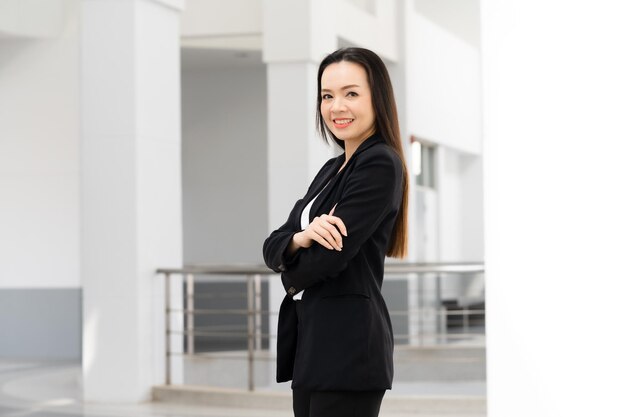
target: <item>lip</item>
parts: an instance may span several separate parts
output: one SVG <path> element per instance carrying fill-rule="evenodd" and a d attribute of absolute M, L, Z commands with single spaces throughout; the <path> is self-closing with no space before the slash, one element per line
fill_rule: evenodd
<path fill-rule="evenodd" d="M 336 118 L 338 119 L 333 119 L 333 123 L 334 127 L 338 129 L 342 129 L 347 127 L 351 125 L 354 121 L 354 119 L 350 118 Z M 342 120 L 340 121 L 346 120 L 350 120 L 350 122 L 346 123 L 339 124 L 338 125 L 337 120 Z"/>

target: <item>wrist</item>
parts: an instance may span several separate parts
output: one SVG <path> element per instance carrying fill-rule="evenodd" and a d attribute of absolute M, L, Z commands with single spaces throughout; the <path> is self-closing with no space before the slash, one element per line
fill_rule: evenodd
<path fill-rule="evenodd" d="M 312 244 L 313 241 L 307 237 L 304 230 L 300 232 L 298 232 L 293 236 L 292 240 L 297 247 L 300 248 L 309 248 Z"/>
<path fill-rule="evenodd" d="M 294 234 L 292 239 L 294 246 L 298 248 L 303 247 L 302 236 L 302 232 L 298 232 Z"/>

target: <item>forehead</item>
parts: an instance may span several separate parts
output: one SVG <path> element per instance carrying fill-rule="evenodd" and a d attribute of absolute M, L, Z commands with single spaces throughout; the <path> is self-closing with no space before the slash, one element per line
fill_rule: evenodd
<path fill-rule="evenodd" d="M 323 89 L 338 89 L 347 85 L 358 85 L 367 89 L 368 85 L 367 75 L 365 69 L 360 65 L 352 62 L 342 61 L 341 62 L 330 64 L 324 70 L 321 77 L 321 85 Z"/>

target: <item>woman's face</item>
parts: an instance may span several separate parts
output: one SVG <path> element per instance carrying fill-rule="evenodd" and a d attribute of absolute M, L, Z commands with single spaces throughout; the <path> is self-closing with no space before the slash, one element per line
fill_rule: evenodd
<path fill-rule="evenodd" d="M 320 111 L 326 125 L 337 138 L 344 141 L 354 141 L 358 143 L 375 133 L 375 117 L 372 103 L 370 86 L 369 86 L 365 69 L 358 64 L 346 61 L 343 61 L 326 66 L 321 77 L 321 99 Z"/>

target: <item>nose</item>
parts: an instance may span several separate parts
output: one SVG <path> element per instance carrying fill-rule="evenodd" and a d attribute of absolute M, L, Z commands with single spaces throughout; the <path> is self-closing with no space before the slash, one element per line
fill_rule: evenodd
<path fill-rule="evenodd" d="M 332 114 L 333 113 L 340 113 L 346 110 L 345 103 L 342 99 L 341 97 L 336 97 L 333 101 L 330 109 Z"/>

